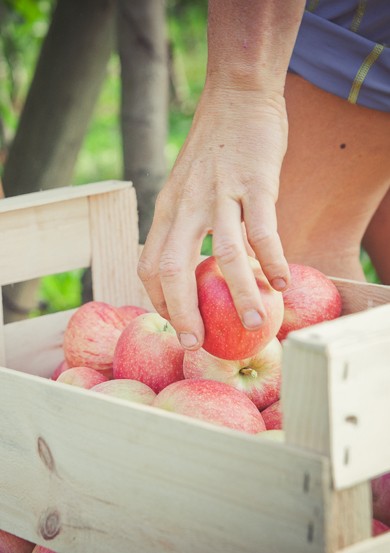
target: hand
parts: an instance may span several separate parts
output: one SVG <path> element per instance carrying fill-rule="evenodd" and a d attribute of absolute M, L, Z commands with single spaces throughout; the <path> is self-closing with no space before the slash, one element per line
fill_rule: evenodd
<path fill-rule="evenodd" d="M 206 87 L 200 100 L 190 132 L 167 181 L 157 199 L 153 222 L 139 262 L 138 273 L 156 310 L 171 322 L 177 332 L 183 346 L 189 349 L 196 349 L 202 345 L 204 334 L 203 324 L 198 307 L 195 271 L 203 238 L 209 230 L 213 230 L 213 253 L 227 282 L 239 315 L 245 328 L 256 329 L 261 325 L 264 314 L 262 299 L 249 264 L 245 244 L 245 235 L 269 282 L 277 291 L 286 288 L 289 281 L 289 271 L 277 231 L 275 208 L 278 192 L 280 171 L 287 144 L 287 119 L 283 96 L 267 97 L 255 90 L 210 89 Z"/>

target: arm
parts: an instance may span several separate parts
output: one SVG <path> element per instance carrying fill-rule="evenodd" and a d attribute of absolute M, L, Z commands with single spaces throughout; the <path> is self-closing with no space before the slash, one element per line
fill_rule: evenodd
<path fill-rule="evenodd" d="M 167 181 L 157 200 L 153 223 L 139 263 L 139 274 L 157 311 L 171 321 L 185 347 L 197 349 L 203 342 L 204 328 L 197 305 L 195 270 L 203 237 L 209 230 L 213 229 L 213 252 L 227 281 L 240 317 L 247 328 L 259 328 L 264 316 L 262 301 L 247 258 L 244 233 L 265 274 L 275 288 L 281 290 L 288 284 L 289 272 L 277 231 L 275 208 L 278 192 L 280 170 L 287 145 L 287 119 L 283 94 L 287 68 L 303 12 L 304 0 L 289 2 L 278 0 L 210 0 L 208 24 L 208 60 L 206 81 L 189 134 Z"/>

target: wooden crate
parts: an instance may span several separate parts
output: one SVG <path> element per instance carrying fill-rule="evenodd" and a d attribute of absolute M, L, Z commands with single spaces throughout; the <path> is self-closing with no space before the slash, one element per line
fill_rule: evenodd
<path fill-rule="evenodd" d="M 388 437 L 390 430 L 390 304 L 389 287 L 335 280 L 344 298 L 345 317 L 294 333 L 285 343 L 282 398 L 285 415 L 286 443 L 276 443 L 153 408 L 99 395 L 45 378 L 62 358 L 62 335 L 71 312 L 60 313 L 0 326 L 0 391 L 0 528 L 62 553 L 180 553 L 390 553 L 390 534 L 370 539 L 371 513 L 369 479 L 390 469 L 390 451 Z M 135 273 L 139 249 L 135 192 L 130 183 L 110 182 L 47 191 L 0 201 L 0 285 L 92 265 L 94 298 L 114 304 L 145 304 L 145 295 Z"/>

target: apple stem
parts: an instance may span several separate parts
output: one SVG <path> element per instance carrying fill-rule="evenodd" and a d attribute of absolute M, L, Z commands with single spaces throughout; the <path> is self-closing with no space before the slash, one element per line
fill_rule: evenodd
<path fill-rule="evenodd" d="M 252 378 L 256 378 L 257 376 L 257 371 L 249 367 L 247 368 L 243 368 L 238 371 L 242 374 L 251 376 Z"/>

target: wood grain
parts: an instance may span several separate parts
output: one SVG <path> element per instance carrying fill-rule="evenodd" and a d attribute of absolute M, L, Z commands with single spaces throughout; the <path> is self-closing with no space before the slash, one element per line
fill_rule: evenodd
<path fill-rule="evenodd" d="M 60 553 L 105 553 L 112 551 L 211 553 L 258 553 L 259 549 L 281 553 L 325 553 L 324 534 L 325 508 L 330 487 L 328 462 L 319 456 L 257 438 L 149 407 L 101 396 L 87 390 L 6 369 L 0 369 L 0 446 L 2 465 L 0 476 L 0 508 L 2 525 L 10 531 L 36 542 L 43 543 Z M 43 539 L 51 530 L 53 540 Z"/>

